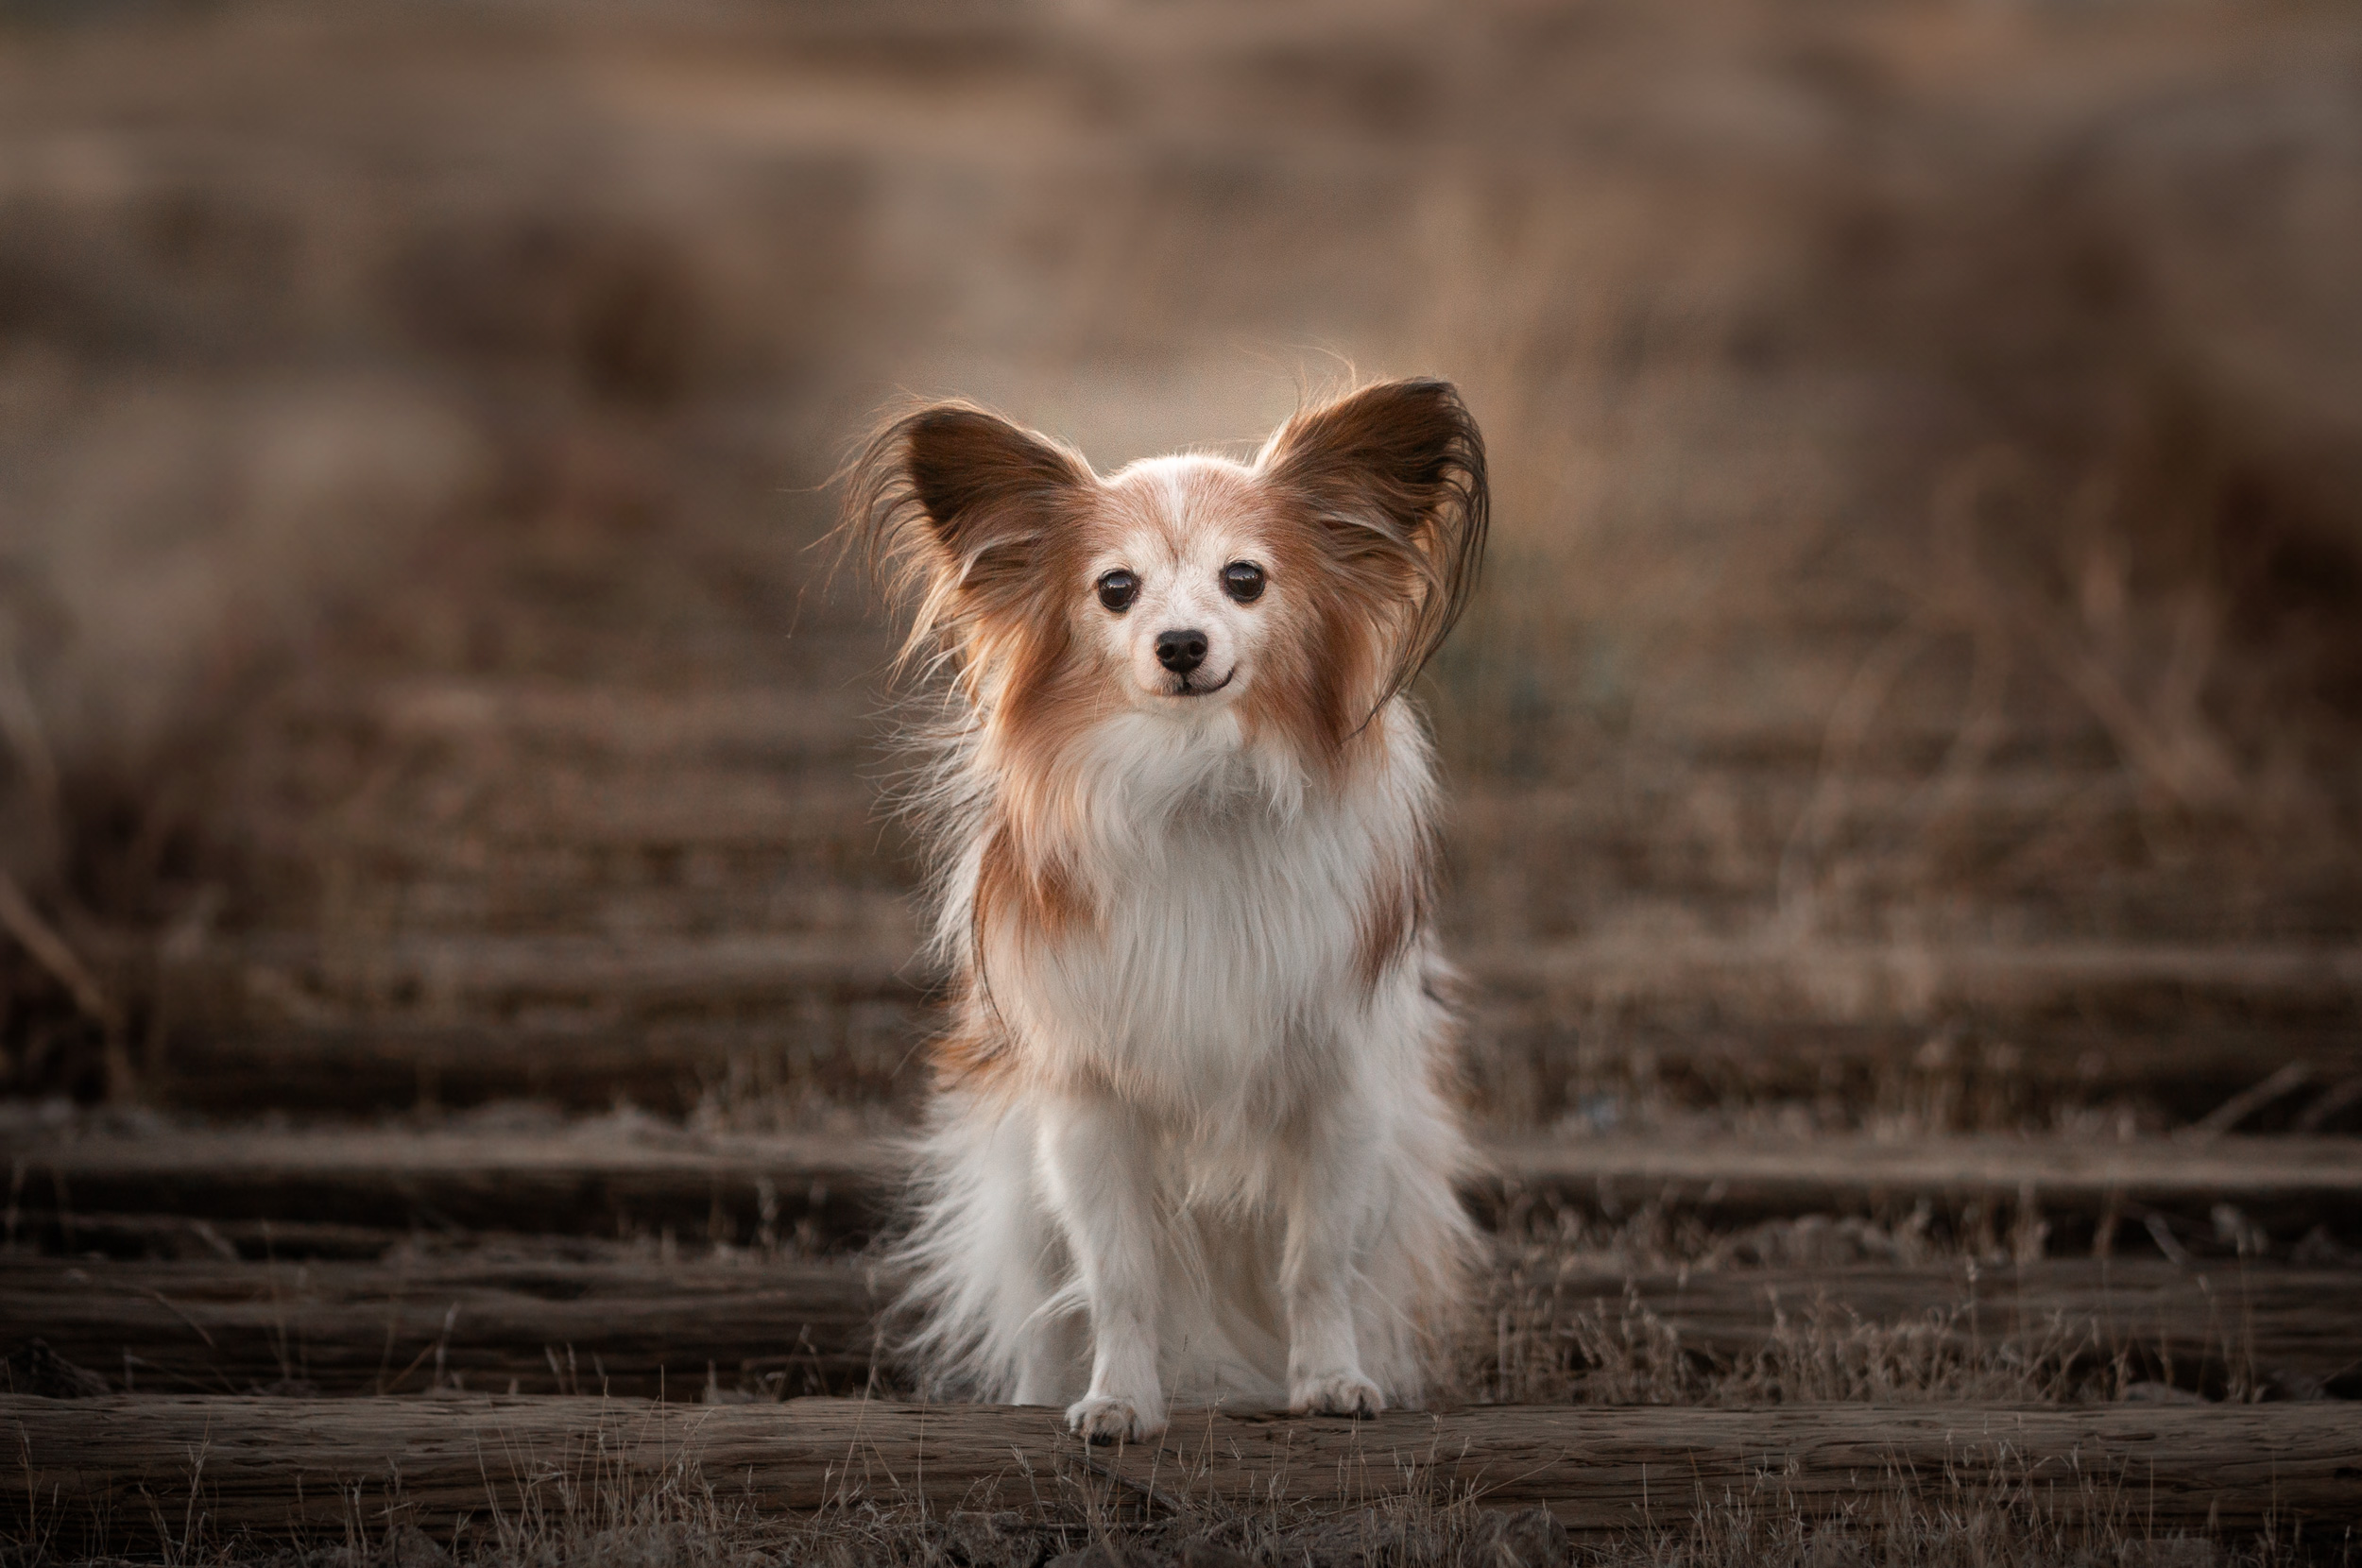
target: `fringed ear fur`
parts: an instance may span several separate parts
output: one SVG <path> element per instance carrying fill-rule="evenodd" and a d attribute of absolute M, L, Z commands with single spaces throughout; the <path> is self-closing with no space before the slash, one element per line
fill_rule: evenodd
<path fill-rule="evenodd" d="M 1084 459 L 1052 440 L 966 402 L 931 404 L 885 421 L 848 467 L 842 528 L 848 550 L 857 551 L 896 597 L 916 600 L 916 614 L 901 657 L 909 661 L 940 639 L 956 641 L 961 627 L 989 616 L 1018 614 L 1055 574 L 1041 571 L 1039 555 L 1066 536 L 1093 477 Z"/>
<path fill-rule="evenodd" d="M 1454 385 L 1435 379 L 1406 379 L 1373 384 L 1295 416 L 1272 436 L 1258 459 L 1258 469 L 1311 513 L 1332 569 L 1359 590 L 1381 601 L 1408 599 L 1411 607 L 1399 632 L 1378 707 L 1414 679 L 1462 615 L 1477 586 L 1487 532 L 1489 502 L 1483 439 Z"/>

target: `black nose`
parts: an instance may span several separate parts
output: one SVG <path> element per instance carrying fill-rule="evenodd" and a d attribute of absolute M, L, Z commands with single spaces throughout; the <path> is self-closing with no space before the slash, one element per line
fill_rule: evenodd
<path fill-rule="evenodd" d="M 1207 639 L 1203 631 L 1195 629 L 1163 631 L 1156 637 L 1155 649 L 1157 659 L 1166 669 L 1184 675 L 1202 665 L 1207 651 Z"/>

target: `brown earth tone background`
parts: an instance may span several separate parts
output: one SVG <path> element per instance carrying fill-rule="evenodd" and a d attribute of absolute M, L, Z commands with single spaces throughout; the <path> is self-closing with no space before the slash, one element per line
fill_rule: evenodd
<path fill-rule="evenodd" d="M 1454 802 L 1446 935 L 1473 982 L 1465 1061 L 1503 1265 L 1467 1354 L 1467 1398 L 1516 1402 L 2324 1400 L 2362 1392 L 2362 23 L 2327 0 L 1947 0 L 1418 5 L 1040 4 L 14 4 L 0 7 L 0 1140 L 10 1167 L 0 1336 L 19 1392 L 400 1398 L 432 1389 L 745 1398 L 903 1389 L 858 1251 L 892 1215 L 891 1133 L 916 1108 L 933 978 L 914 961 L 913 849 L 893 819 L 892 626 L 823 543 L 847 446 L 896 395 L 967 394 L 1079 444 L 1101 468 L 1189 444 L 1240 451 L 1319 388 L 1400 372 L 1457 380 L 1491 442 L 1496 543 L 1478 605 L 1424 683 Z M 2016 1271 L 2009 1335 L 1963 1334 L 2000 1267 Z"/>

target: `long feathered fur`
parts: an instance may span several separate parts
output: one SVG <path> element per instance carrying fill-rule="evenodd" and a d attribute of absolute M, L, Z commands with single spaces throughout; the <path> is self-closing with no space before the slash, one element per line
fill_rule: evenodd
<path fill-rule="evenodd" d="M 1487 507 L 1481 437 L 1447 383 L 1382 383 L 1297 415 L 1248 466 L 1208 457 L 1158 458 L 1103 479 L 1067 447 L 962 402 L 904 411 L 883 424 L 849 470 L 846 533 L 913 615 L 902 660 L 944 676 L 945 714 L 917 743 L 924 758 L 906 795 L 933 848 L 934 959 L 953 980 L 951 1012 L 934 1050 L 938 1088 L 916 1154 L 911 1224 L 895 1253 L 916 1324 L 908 1349 L 942 1394 L 1068 1405 L 1075 1427 L 1097 1440 L 1155 1432 L 1173 1398 L 1364 1413 L 1422 1398 L 1475 1243 L 1455 1190 L 1469 1156 L 1452 1100 L 1450 978 L 1429 928 L 1437 805 L 1432 749 L 1404 690 L 1464 607 L 1482 554 Z M 1197 652 L 1177 657 L 1165 645 L 1186 625 Z"/>

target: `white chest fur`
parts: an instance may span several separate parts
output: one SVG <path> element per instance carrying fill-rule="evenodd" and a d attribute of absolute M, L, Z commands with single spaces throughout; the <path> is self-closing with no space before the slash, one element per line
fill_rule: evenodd
<path fill-rule="evenodd" d="M 1054 1076 L 1106 1083 L 1144 1109 L 1207 1131 L 1271 1127 L 1317 1082 L 1333 1094 L 1351 1068 L 1340 1049 L 1370 998 L 1361 958 L 1374 891 L 1391 895 L 1414 852 L 1429 778 L 1423 741 L 1404 714 L 1386 755 L 1335 784 L 1308 785 L 1299 775 L 1278 774 L 1223 730 L 1185 732 L 1169 724 L 1112 725 L 1097 739 L 1074 861 L 1094 904 L 1094 920 L 1048 942 L 1017 930 L 994 933 L 983 957 L 994 1003 L 1035 1063 Z"/>

